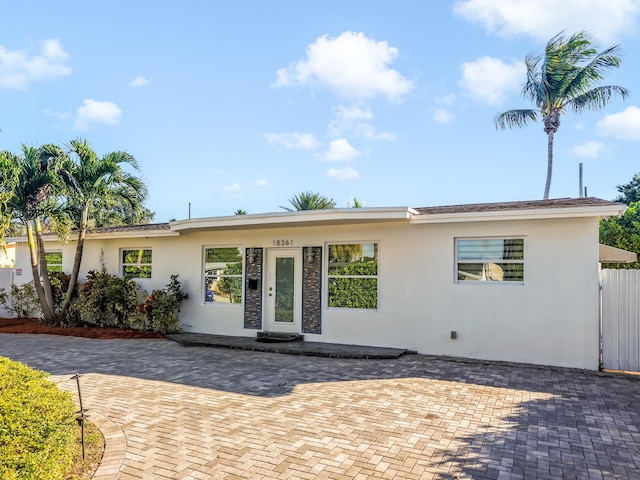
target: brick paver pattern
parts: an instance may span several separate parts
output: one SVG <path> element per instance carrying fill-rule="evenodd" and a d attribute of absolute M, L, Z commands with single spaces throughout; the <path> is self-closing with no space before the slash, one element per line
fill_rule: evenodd
<path fill-rule="evenodd" d="M 611 478 L 640 479 L 640 378 L 567 369 L 473 361 L 461 361 L 421 355 L 408 355 L 396 360 L 342 360 L 196 347 L 186 348 L 166 340 L 100 340 L 49 336 L 0 334 L 0 354 L 49 372 L 62 388 L 75 392 L 72 374 L 81 373 L 83 403 L 89 414 L 107 417 L 122 433 L 126 449 L 123 461 L 112 477 L 120 479 L 454 479 L 557 479 L 604 479 Z"/>

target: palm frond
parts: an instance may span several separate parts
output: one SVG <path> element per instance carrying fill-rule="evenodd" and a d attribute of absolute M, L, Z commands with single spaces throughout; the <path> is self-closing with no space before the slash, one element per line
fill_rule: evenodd
<path fill-rule="evenodd" d="M 540 114 L 538 110 L 530 109 L 514 109 L 499 114 L 493 119 L 497 129 L 516 128 L 521 128 L 529 124 L 527 123 L 537 121 Z"/>

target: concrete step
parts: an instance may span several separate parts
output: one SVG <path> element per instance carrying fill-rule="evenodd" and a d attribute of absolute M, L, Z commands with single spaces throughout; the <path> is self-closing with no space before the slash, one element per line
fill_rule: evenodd
<path fill-rule="evenodd" d="M 257 333 L 256 341 L 266 343 L 278 343 L 304 341 L 304 336 L 300 334 L 294 333 L 276 332 L 262 331 Z"/>

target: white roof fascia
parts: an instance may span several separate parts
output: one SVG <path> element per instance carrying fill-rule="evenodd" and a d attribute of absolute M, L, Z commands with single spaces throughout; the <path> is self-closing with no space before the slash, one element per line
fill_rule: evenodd
<path fill-rule="evenodd" d="M 363 208 L 350 208 L 323 210 L 314 210 L 290 212 L 282 212 L 215 217 L 191 219 L 175 221 L 170 223 L 171 230 L 175 232 L 198 230 L 253 228 L 285 227 L 315 225 L 348 224 L 380 222 L 400 220 L 408 220 L 418 212 L 410 207 L 367 207 Z"/>
<path fill-rule="evenodd" d="M 129 231 L 109 232 L 87 233 L 85 239 L 104 239 L 127 238 L 141 238 L 156 237 L 179 236 L 180 233 L 167 230 L 150 230 L 146 231 Z M 48 242 L 56 241 L 62 244 L 77 241 L 78 237 L 77 233 L 72 233 L 67 239 L 60 239 L 58 236 L 49 234 L 43 236 L 43 241 Z M 19 243 L 25 243 L 28 241 L 26 235 L 21 237 L 11 237 L 11 241 Z"/>
<path fill-rule="evenodd" d="M 611 216 L 619 216 L 625 211 L 626 206 L 614 205 L 609 206 L 594 206 L 559 208 L 525 209 L 517 210 L 505 210 L 474 212 L 444 213 L 446 214 L 425 214 L 412 216 L 410 224 L 437 223 L 476 222 L 491 221 L 546 219 L 575 218 L 584 217 L 598 217 L 607 218 Z"/>

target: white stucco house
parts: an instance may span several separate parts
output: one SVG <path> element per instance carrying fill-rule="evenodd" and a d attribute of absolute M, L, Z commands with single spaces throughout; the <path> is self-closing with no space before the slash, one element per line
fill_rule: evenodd
<path fill-rule="evenodd" d="M 255 336 L 260 330 L 302 333 L 308 341 L 409 348 L 419 353 L 595 369 L 599 366 L 599 334 L 598 219 L 623 213 L 624 205 L 594 198 L 580 198 L 419 208 L 400 207 L 321 210 L 188 219 L 167 223 L 100 229 L 87 235 L 81 275 L 98 267 L 101 253 L 110 272 L 135 276 L 144 289 L 162 288 L 176 273 L 191 297 L 183 306 L 182 317 L 186 331 L 236 336 Z M 46 241 L 46 251 L 59 253 L 62 271 L 71 272 L 76 241 L 60 244 L 53 236 Z M 27 244 L 18 240 L 16 258 L 16 282 L 31 281 Z"/>

